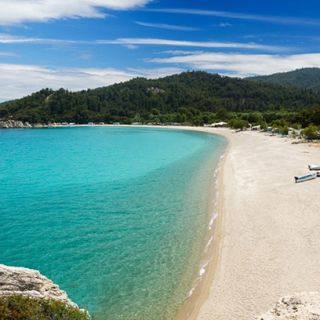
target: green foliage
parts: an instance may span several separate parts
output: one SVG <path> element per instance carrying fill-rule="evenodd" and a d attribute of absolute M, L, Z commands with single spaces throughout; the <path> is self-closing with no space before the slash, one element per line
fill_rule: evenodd
<path fill-rule="evenodd" d="M 27 297 L 19 295 L 14 296 L 4 297 L 0 297 L 0 319 L 3 320 L 89 320 L 90 318 L 86 313 L 76 308 L 71 307 L 62 302 L 53 300 L 39 299 L 34 299 Z"/>
<path fill-rule="evenodd" d="M 289 130 L 288 126 L 284 126 L 279 128 L 279 133 L 282 135 L 288 135 Z"/>
<path fill-rule="evenodd" d="M 261 112 L 252 112 L 250 113 L 243 113 L 242 115 L 242 119 L 247 120 L 250 124 L 255 125 L 261 125 L 266 122 Z"/>
<path fill-rule="evenodd" d="M 155 80 L 149 80 L 142 78 L 137 78 L 130 81 L 102 88 L 77 92 L 72 92 L 62 89 L 55 91 L 48 89 L 44 89 L 27 97 L 5 103 L 0 105 L 0 118 L 27 121 L 32 123 L 67 122 L 83 123 L 94 122 L 101 122 L 110 123 L 114 122 L 129 123 L 135 122 L 150 123 L 179 123 L 199 125 L 219 121 L 227 121 L 233 118 L 240 118 L 254 125 L 262 125 L 282 118 L 291 123 L 299 123 L 304 127 L 311 123 L 320 124 L 320 108 L 316 106 L 320 103 L 320 93 L 309 90 L 293 88 L 286 88 L 270 84 L 219 76 L 202 72 L 188 72 Z M 312 107 L 315 111 L 310 113 Z"/>
<path fill-rule="evenodd" d="M 270 83 L 278 85 L 287 86 L 294 86 L 309 89 L 320 90 L 320 68 L 306 68 L 284 73 L 278 73 L 268 76 L 260 76 L 249 78 L 249 79 L 258 81 L 266 83 Z"/>
<path fill-rule="evenodd" d="M 319 138 L 319 131 L 317 126 L 313 125 L 309 125 L 308 127 L 303 130 L 303 135 L 308 139 L 315 139 Z"/>
<path fill-rule="evenodd" d="M 230 127 L 235 129 L 242 130 L 243 130 L 249 127 L 249 122 L 246 120 L 241 119 L 237 118 L 234 118 L 230 120 L 228 124 L 229 124 Z"/>
<path fill-rule="evenodd" d="M 216 117 L 215 115 L 217 121 L 225 121 L 229 119 L 230 117 L 228 111 L 224 108 L 219 108 L 216 113 Z"/>

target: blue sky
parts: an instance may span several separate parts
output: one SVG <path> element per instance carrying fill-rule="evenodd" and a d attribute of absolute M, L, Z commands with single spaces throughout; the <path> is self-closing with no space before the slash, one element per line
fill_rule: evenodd
<path fill-rule="evenodd" d="M 194 1 L 170 0 L 12 0 L 0 0 L 0 100 L 7 100 L 23 96 L 45 87 L 58 88 L 62 87 L 74 90 L 93 88 L 127 80 L 137 76 L 152 78 L 178 73 L 187 70 L 204 70 L 209 72 L 241 77 L 287 71 L 303 67 L 320 67 L 320 2 L 311 0 L 271 0 L 267 1 L 239 0 L 200 0 Z"/>

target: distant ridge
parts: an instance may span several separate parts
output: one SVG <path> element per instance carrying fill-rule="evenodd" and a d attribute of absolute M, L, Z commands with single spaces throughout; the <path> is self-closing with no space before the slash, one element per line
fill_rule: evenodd
<path fill-rule="evenodd" d="M 299 69 L 293 71 L 282 73 L 277 73 L 267 76 L 259 76 L 247 78 L 247 79 L 252 80 L 279 85 L 286 86 L 295 86 L 300 88 L 311 89 L 315 90 L 320 91 L 320 68 L 305 68 Z"/>
<path fill-rule="evenodd" d="M 320 105 L 320 92 L 265 83 L 221 76 L 204 72 L 186 72 L 181 74 L 153 80 L 138 78 L 125 82 L 106 87 L 76 92 L 72 92 L 62 89 L 56 91 L 49 89 L 44 89 L 24 98 L 0 104 L 0 119 L 7 120 L 12 119 L 32 123 L 65 122 L 83 123 L 94 122 L 112 123 L 116 122 L 127 123 L 191 123 L 195 125 L 213 122 L 217 119 L 223 120 L 229 117 L 226 112 L 236 113 L 257 111 L 262 112 L 276 112 L 283 110 L 293 112 Z M 279 117 L 275 116 L 271 120 Z"/>

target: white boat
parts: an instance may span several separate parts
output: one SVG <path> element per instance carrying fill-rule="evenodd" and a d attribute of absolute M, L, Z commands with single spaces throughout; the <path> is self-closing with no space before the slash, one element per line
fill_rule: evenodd
<path fill-rule="evenodd" d="M 311 164 L 307 167 L 309 167 L 309 170 L 316 171 L 320 171 L 320 163 L 319 165 Z"/>
<path fill-rule="evenodd" d="M 309 174 L 302 176 L 297 176 L 295 177 L 295 181 L 296 183 L 312 180 L 316 178 L 317 178 L 318 174 L 317 172 L 310 172 Z"/>

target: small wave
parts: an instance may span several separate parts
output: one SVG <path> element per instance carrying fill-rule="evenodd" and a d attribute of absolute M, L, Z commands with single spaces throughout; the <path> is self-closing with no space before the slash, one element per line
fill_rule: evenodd
<path fill-rule="evenodd" d="M 213 240 L 213 236 L 212 238 L 211 236 L 205 248 L 205 251 L 207 251 L 211 244 Z"/>
<path fill-rule="evenodd" d="M 214 172 L 213 178 L 216 178 L 219 172 L 219 168 L 216 168 Z"/>
<path fill-rule="evenodd" d="M 200 277 L 202 277 L 206 272 L 206 267 L 208 266 L 208 262 L 204 264 L 201 268 L 199 272 Z"/>
<path fill-rule="evenodd" d="M 215 220 L 218 218 L 218 214 L 216 213 L 214 213 L 209 223 L 209 230 L 211 230 Z"/>
<path fill-rule="evenodd" d="M 191 288 L 188 294 L 188 297 L 191 297 L 194 292 L 196 288 L 196 286 L 195 286 Z"/>

